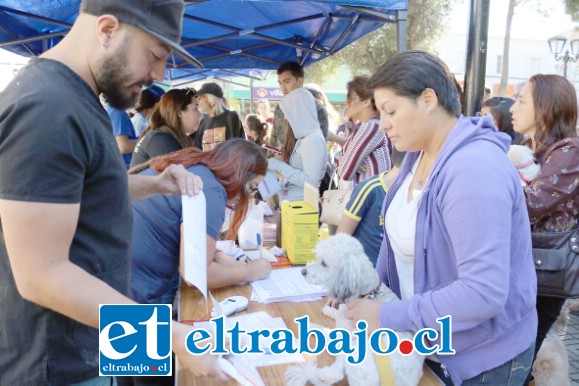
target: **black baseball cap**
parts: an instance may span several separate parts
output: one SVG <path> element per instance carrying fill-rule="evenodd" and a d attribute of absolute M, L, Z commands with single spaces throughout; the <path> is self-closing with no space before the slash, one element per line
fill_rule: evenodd
<path fill-rule="evenodd" d="M 83 0 L 80 7 L 80 12 L 96 16 L 101 16 L 107 14 L 115 16 L 119 21 L 133 25 L 153 36 L 169 46 L 176 53 L 188 62 L 196 67 L 203 68 L 203 65 L 183 48 L 180 45 L 182 23 L 182 19 L 184 11 L 184 4 L 183 0 Z"/>
<path fill-rule="evenodd" d="M 213 82 L 209 82 L 202 85 L 202 87 L 197 91 L 197 95 L 200 96 L 204 94 L 211 94 L 215 96 L 220 98 L 224 98 L 224 94 L 222 89 L 218 84 Z"/>

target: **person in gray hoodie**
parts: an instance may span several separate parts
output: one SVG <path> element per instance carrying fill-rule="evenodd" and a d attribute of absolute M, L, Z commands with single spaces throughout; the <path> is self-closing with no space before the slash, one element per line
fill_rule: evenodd
<path fill-rule="evenodd" d="M 383 304 L 363 299 L 348 302 L 347 318 L 368 321 L 369 331 L 379 327 L 416 332 L 425 328 L 442 329 L 436 320 L 451 315 L 451 341 L 454 352 L 431 355 L 429 365 L 450 376 L 445 381 L 458 385 L 522 385 L 531 368 L 538 317 L 535 311 L 536 277 L 532 256 L 530 225 L 524 197 L 516 171 L 506 156 L 511 140 L 507 134 L 498 132 L 490 117 L 462 117 L 451 73 L 443 62 L 433 55 L 420 51 L 407 51 L 392 57 L 371 78 L 368 85 L 372 88 L 381 117 L 381 124 L 398 150 L 409 152 L 402 163 L 399 174 L 387 194 L 383 207 L 385 236 L 379 255 L 376 268 L 380 277 L 402 300 Z M 428 342 L 427 346 L 441 345 L 440 337 Z"/>
<path fill-rule="evenodd" d="M 282 183 L 286 186 L 279 194 L 280 201 L 291 201 L 304 200 L 304 185 L 306 181 L 318 188 L 326 168 L 326 142 L 320 130 L 320 126 L 317 116 L 315 101 L 310 92 L 303 88 L 297 88 L 287 94 L 280 103 L 280 107 L 286 117 L 291 130 L 286 130 L 286 137 L 283 149 L 283 161 L 274 158 L 270 159 L 268 169 L 273 171 L 283 176 Z"/>

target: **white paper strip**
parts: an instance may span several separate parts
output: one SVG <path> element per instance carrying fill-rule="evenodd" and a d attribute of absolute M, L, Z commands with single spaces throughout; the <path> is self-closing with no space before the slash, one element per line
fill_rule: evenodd
<path fill-rule="evenodd" d="M 182 201 L 184 252 L 184 277 L 187 282 L 195 286 L 204 296 L 207 304 L 207 263 L 206 218 L 206 201 L 204 193 L 200 190 L 199 194 L 192 196 L 182 195 Z"/>

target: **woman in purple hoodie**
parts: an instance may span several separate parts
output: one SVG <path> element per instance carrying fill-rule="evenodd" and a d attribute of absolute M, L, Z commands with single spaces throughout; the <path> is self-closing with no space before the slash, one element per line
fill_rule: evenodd
<path fill-rule="evenodd" d="M 532 258 L 529 222 L 523 193 L 515 170 L 506 156 L 511 141 L 508 135 L 498 132 L 490 117 L 469 118 L 460 115 L 460 106 L 451 72 L 436 56 L 420 51 L 407 51 L 390 58 L 369 80 L 381 117 L 381 126 L 399 151 L 407 151 L 398 176 L 389 190 L 383 208 L 385 236 L 376 267 L 381 279 L 400 297 L 400 301 L 383 303 L 362 299 L 349 302 L 347 316 L 368 321 L 368 329 L 388 328 L 398 331 L 414 331 L 430 328 L 440 331 L 439 318 L 451 315 L 453 355 L 429 355 L 427 364 L 444 372 L 457 385 L 522 385 L 530 370 L 537 326 L 535 307 L 536 280 Z M 426 345 L 441 344 L 437 339 Z"/>

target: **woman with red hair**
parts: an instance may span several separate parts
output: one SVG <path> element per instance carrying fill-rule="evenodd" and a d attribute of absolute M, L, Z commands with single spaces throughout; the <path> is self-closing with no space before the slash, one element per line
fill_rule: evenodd
<path fill-rule="evenodd" d="M 215 262 L 216 242 L 224 221 L 226 207 L 232 208 L 234 214 L 226 235 L 226 239 L 235 239 L 238 230 L 248 211 L 250 203 L 250 193 L 266 174 L 267 160 L 259 146 L 243 139 L 231 139 L 206 152 L 192 147 L 153 159 L 143 166 L 148 169 L 141 171 L 141 175 L 154 175 L 161 172 L 173 164 L 180 164 L 202 179 L 207 211 L 206 217 L 207 245 L 208 287 L 215 288 L 264 278 L 269 275 L 271 268 L 268 259 L 260 259 L 246 263 L 238 262 L 231 259 Z M 179 268 L 180 257 L 183 253 L 182 212 L 181 196 L 156 196 L 143 200 L 133 202 L 133 215 L 132 276 L 131 283 L 133 299 L 141 303 L 173 303 L 175 292 L 174 284 Z"/>

